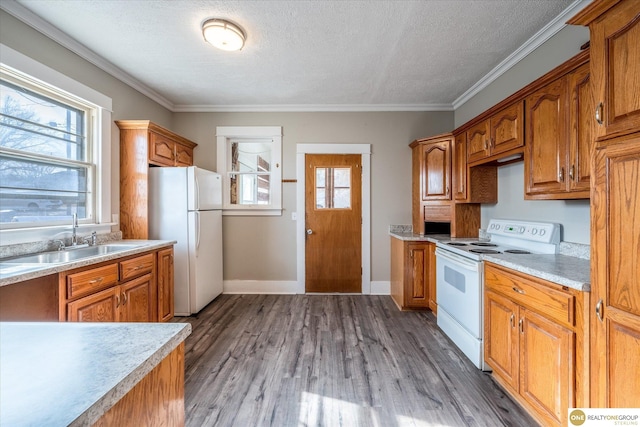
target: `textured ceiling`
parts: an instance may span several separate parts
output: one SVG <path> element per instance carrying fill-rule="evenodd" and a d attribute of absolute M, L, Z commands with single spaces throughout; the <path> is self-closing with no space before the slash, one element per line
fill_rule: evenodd
<path fill-rule="evenodd" d="M 340 1 L 326 0 L 301 1 L 121 0 L 19 0 L 17 4 L 32 12 L 159 95 L 175 110 L 219 108 L 234 106 L 373 106 L 390 105 L 417 109 L 451 105 L 455 100 L 572 4 L 572 0 L 445 0 L 404 1 L 396 0 Z M 237 52 L 220 51 L 204 42 L 200 28 L 202 22 L 211 17 L 225 18 L 241 24 L 248 36 L 244 50 Z"/>

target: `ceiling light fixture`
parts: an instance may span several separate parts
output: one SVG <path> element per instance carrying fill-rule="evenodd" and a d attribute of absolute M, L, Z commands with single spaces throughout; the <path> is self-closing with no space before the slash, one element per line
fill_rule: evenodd
<path fill-rule="evenodd" d="M 231 51 L 241 50 L 243 48 L 246 38 L 245 32 L 237 25 L 229 21 L 221 19 L 209 19 L 202 24 L 202 30 L 204 39 L 215 47 L 222 50 Z"/>

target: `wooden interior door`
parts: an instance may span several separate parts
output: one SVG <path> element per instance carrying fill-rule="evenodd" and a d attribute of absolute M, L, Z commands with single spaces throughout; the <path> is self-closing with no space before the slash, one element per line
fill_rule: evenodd
<path fill-rule="evenodd" d="M 306 240 L 305 255 L 305 292 L 344 293 L 360 293 L 362 289 L 362 229 L 361 184 L 362 178 L 361 155 L 325 154 L 306 154 L 305 159 L 306 176 L 305 203 L 306 216 L 305 221 Z"/>

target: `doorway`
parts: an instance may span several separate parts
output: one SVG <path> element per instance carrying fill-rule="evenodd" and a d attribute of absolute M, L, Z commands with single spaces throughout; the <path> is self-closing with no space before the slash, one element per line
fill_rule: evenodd
<path fill-rule="evenodd" d="M 305 154 L 306 175 L 305 180 L 305 263 L 306 267 L 305 282 L 305 292 L 342 293 L 362 293 L 361 239 L 361 225 L 362 221 L 361 208 L 361 154 Z"/>
<path fill-rule="evenodd" d="M 307 209 L 305 202 L 307 186 L 307 173 L 306 154 L 336 154 L 340 155 L 351 154 L 359 155 L 360 159 L 359 167 L 361 179 L 360 202 L 360 262 L 354 262 L 360 277 L 360 288 L 354 291 L 344 289 L 336 291 L 325 288 L 324 292 L 353 292 L 365 294 L 371 294 L 371 245 L 370 226 L 371 222 L 370 211 L 370 173 L 371 165 L 370 160 L 371 148 L 370 144 L 297 144 L 296 176 L 297 186 L 296 192 L 297 200 L 297 216 L 296 235 L 298 251 L 297 258 L 298 293 L 315 292 L 307 289 L 306 283 L 307 279 L 306 250 L 308 238 L 318 236 L 312 227 L 306 227 Z M 325 190 L 325 198 L 323 204 L 327 204 L 326 192 L 327 188 L 325 182 L 325 187 L 321 186 L 317 189 L 321 193 Z M 323 270 L 331 274 L 334 267 L 324 266 Z M 320 174 L 328 174 L 328 170 L 321 170 Z M 311 234 L 307 234 L 307 229 L 311 229 Z M 339 206 L 344 202 L 338 201 Z M 316 180 L 310 177 L 309 181 Z M 335 181 L 333 185 L 335 190 Z"/>

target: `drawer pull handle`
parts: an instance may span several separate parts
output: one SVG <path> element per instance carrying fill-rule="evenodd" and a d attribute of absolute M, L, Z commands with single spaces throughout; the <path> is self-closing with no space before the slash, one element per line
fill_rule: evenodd
<path fill-rule="evenodd" d="M 135 267 L 134 270 L 135 271 L 137 271 L 143 268 L 143 266 L 141 265 L 139 265 Z"/>
<path fill-rule="evenodd" d="M 116 300 L 116 307 L 117 309 L 120 305 L 120 297 L 117 293 L 115 296 Z"/>
<path fill-rule="evenodd" d="M 603 305 L 603 300 L 601 299 L 600 298 L 595 307 L 595 311 L 598 318 L 602 323 L 603 321 L 603 309 L 602 311 Z"/>
<path fill-rule="evenodd" d="M 575 177 L 575 167 L 576 166 L 572 165 L 569 172 L 569 176 L 571 180 L 576 180 Z"/>
<path fill-rule="evenodd" d="M 122 293 L 122 297 L 123 301 L 122 304 L 123 306 L 126 305 L 127 301 L 127 297 L 125 293 Z"/>
<path fill-rule="evenodd" d="M 93 284 L 102 282 L 104 278 L 102 277 L 98 277 L 98 278 L 91 280 L 87 283 L 92 284 Z"/>
<path fill-rule="evenodd" d="M 520 294 L 525 294 L 525 291 L 518 288 L 514 286 L 513 288 L 512 286 L 512 290 Z"/>
<path fill-rule="evenodd" d="M 513 312 L 510 317 L 510 323 L 512 328 L 515 327 L 515 316 Z"/>
<path fill-rule="evenodd" d="M 524 334 L 523 323 L 524 319 L 522 317 L 519 322 L 519 330 L 521 334 Z"/>

